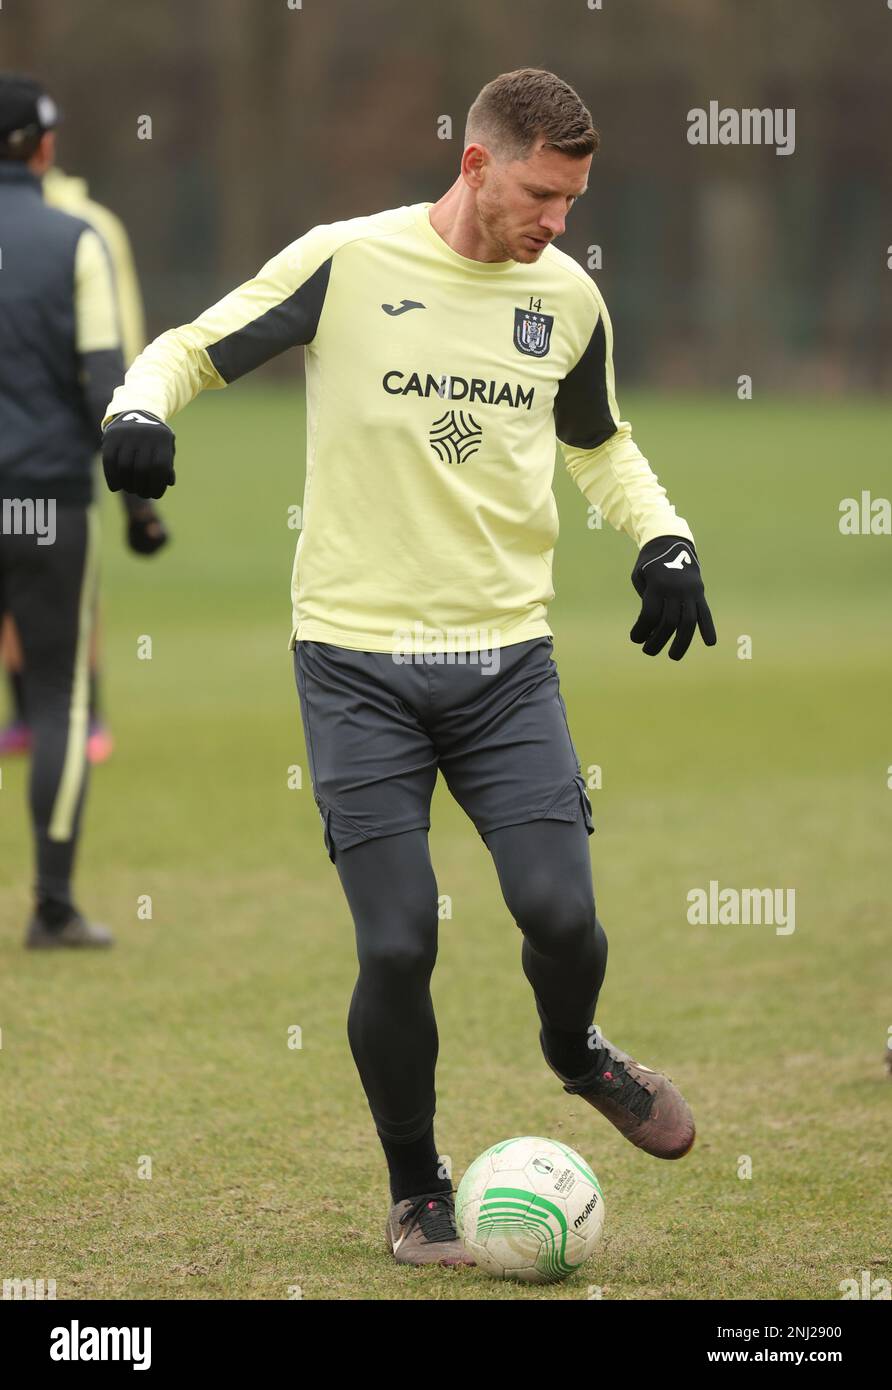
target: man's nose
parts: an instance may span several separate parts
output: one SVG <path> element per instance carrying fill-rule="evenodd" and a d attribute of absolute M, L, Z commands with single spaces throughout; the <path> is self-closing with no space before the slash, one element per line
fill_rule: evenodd
<path fill-rule="evenodd" d="M 565 230 L 565 217 L 563 213 L 559 212 L 546 212 L 540 219 L 540 225 L 543 229 L 548 231 L 553 238 L 562 235 Z"/>

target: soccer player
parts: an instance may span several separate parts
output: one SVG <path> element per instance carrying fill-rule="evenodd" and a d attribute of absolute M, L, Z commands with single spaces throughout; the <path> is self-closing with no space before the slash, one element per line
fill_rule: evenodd
<path fill-rule="evenodd" d="M 86 788 L 88 664 L 95 600 L 98 517 L 92 499 L 94 463 L 108 396 L 124 375 L 118 305 L 106 246 L 87 221 L 46 205 L 40 181 L 52 165 L 58 109 L 35 80 L 15 73 L 0 77 L 0 240 L 4 265 L 0 280 L 0 488 L 3 492 L 0 531 L 0 616 L 10 614 L 21 645 L 24 705 L 34 743 L 29 793 L 36 857 L 35 907 L 25 937 L 31 948 L 102 947 L 112 944 L 109 930 L 85 919 L 73 902 L 71 879 Z M 133 496 L 131 517 L 147 519 L 144 500 Z"/>
<path fill-rule="evenodd" d="M 438 895 L 428 847 L 430 801 L 438 769 L 492 854 L 504 898 L 522 934 L 522 966 L 534 992 L 544 1056 L 568 1092 L 580 1095 L 646 1153 L 672 1160 L 689 1151 L 696 1132 L 689 1107 L 669 1078 L 641 1065 L 592 1029 L 608 948 L 595 909 L 588 842 L 592 813 L 561 695 L 547 617 L 557 519 L 552 487 L 556 436 L 570 473 L 587 499 L 640 548 L 632 579 L 643 604 L 630 636 L 648 654 L 682 658 L 698 626 L 707 646 L 716 641 L 691 533 L 632 440 L 615 398 L 611 323 L 590 275 L 554 245 L 572 205 L 584 194 L 598 136 L 576 91 L 547 70 L 521 69 L 490 81 L 469 110 L 459 176 L 442 198 L 312 228 L 190 325 L 163 333 L 135 362 L 109 404 L 102 452 L 108 485 L 159 498 L 174 480 L 174 437 L 167 421 L 203 388 L 221 388 L 291 346 L 305 346 L 308 416 L 304 526 L 295 555 L 291 644 L 313 786 L 325 837 L 354 920 L 360 971 L 349 1012 L 348 1037 L 391 1174 L 388 1243 L 399 1263 L 469 1263 L 456 1234 L 451 1179 L 441 1171 L 433 1131 L 438 1040 L 429 987 L 437 949 Z"/>

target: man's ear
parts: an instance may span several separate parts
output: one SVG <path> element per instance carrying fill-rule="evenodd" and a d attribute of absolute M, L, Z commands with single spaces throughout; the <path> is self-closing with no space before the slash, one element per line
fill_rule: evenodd
<path fill-rule="evenodd" d="M 35 152 L 28 162 L 29 168 L 39 177 L 46 173 L 55 161 L 56 132 L 52 130 L 44 132 Z"/>

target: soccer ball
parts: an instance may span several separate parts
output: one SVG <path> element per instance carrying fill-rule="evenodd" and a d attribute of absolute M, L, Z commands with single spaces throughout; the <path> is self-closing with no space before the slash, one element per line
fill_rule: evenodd
<path fill-rule="evenodd" d="M 484 1151 L 465 1172 L 456 1194 L 456 1223 L 465 1247 L 481 1268 L 491 1275 L 533 1283 L 556 1282 L 568 1276 L 590 1257 L 601 1236 L 604 1220 L 604 1201 L 597 1178 L 580 1154 L 556 1141 L 528 1136 L 506 1140 Z"/>

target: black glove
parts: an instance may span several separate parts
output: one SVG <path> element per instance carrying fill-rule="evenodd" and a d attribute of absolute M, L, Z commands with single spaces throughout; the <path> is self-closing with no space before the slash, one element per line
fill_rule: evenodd
<path fill-rule="evenodd" d="M 139 506 L 128 509 L 127 534 L 128 545 L 134 552 L 144 555 L 152 555 L 169 542 L 169 534 L 155 508 L 151 502 L 141 502 Z"/>
<path fill-rule="evenodd" d="M 124 489 L 142 498 L 157 499 L 163 495 L 167 487 L 175 484 L 174 460 L 175 438 L 173 431 L 156 416 L 146 411 L 129 410 L 115 416 L 105 429 L 102 442 L 102 456 L 105 475 L 109 489 L 114 492 Z"/>
<path fill-rule="evenodd" d="M 641 550 L 631 577 L 634 587 L 643 600 L 640 614 L 630 633 L 631 640 L 642 645 L 644 653 L 651 656 L 658 654 L 675 633 L 675 638 L 668 654 L 671 660 L 680 660 L 687 650 L 698 625 L 705 646 L 714 646 L 717 639 L 711 614 L 707 604 L 698 560 L 692 543 L 682 538 L 668 536 L 652 539 Z"/>

